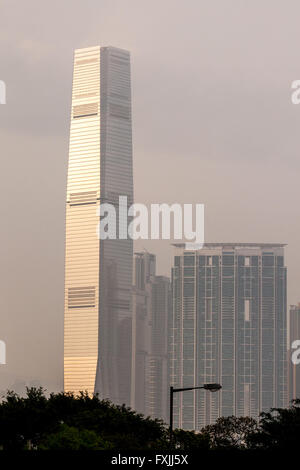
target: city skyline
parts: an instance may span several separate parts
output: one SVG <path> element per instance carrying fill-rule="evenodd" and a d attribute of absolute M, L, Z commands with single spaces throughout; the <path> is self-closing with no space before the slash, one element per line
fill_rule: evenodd
<path fill-rule="evenodd" d="M 298 78 L 297 49 L 298 26 L 296 21 L 299 4 L 290 9 L 267 2 L 262 6 L 258 1 L 242 7 L 229 2 L 227 8 L 214 2 L 195 2 L 184 8 L 177 2 L 168 2 L 160 6 L 161 15 L 157 16 L 157 5 L 153 4 L 145 11 L 135 1 L 129 9 L 118 2 L 113 6 L 105 2 L 90 2 L 91 9 L 54 1 L 50 9 L 30 0 L 27 6 L 18 5 L 15 15 L 3 4 L 1 18 L 1 79 L 7 84 L 7 101 L 0 107 L 3 168 L 1 186 L 3 224 L 1 250 L 2 276 L 0 339 L 7 344 L 7 364 L 1 368 L 0 388 L 5 389 L 19 378 L 29 382 L 36 379 L 50 390 L 62 388 L 63 324 L 63 279 L 65 190 L 73 50 L 97 44 L 112 44 L 132 51 L 134 90 L 135 201 L 144 203 L 159 202 L 204 203 L 206 207 L 206 241 L 287 242 L 286 263 L 289 269 L 288 304 L 297 304 L 299 271 L 297 185 L 299 143 L 298 135 L 300 108 L 290 102 L 290 88 L 292 81 Z M 136 244 L 135 251 L 147 250 L 157 254 L 158 274 L 169 276 L 173 251 L 168 242 L 143 241 Z M 171 10 L 173 16 L 166 35 L 165 20 Z M 272 8 L 272 26 L 268 16 Z M 34 8 L 34 17 L 30 14 L 30 7 Z M 182 22 L 190 26 L 182 30 Z"/>

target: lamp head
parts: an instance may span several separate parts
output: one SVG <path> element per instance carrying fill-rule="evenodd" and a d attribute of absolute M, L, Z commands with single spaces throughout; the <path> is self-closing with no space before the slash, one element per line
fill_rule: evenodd
<path fill-rule="evenodd" d="M 211 392 L 215 392 L 219 391 L 222 387 L 220 384 L 216 383 L 210 383 L 208 384 L 204 384 L 203 388 L 206 390 L 209 390 Z"/>

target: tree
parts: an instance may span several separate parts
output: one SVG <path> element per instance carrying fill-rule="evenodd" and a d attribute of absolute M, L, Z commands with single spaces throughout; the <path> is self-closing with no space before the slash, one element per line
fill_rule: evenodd
<path fill-rule="evenodd" d="M 175 450 L 184 451 L 208 450 L 210 446 L 210 440 L 208 435 L 203 433 L 196 433 L 193 431 L 185 431 L 181 429 L 175 429 L 173 432 L 173 439 L 172 437 L 173 445 Z"/>
<path fill-rule="evenodd" d="M 290 408 L 286 409 L 277 408 L 261 414 L 259 424 L 254 418 L 233 416 L 220 418 L 212 425 L 207 426 L 199 433 L 178 429 L 174 430 L 171 442 L 168 428 L 162 421 L 144 416 L 125 406 L 114 405 L 106 400 L 101 400 L 97 395 L 91 396 L 84 392 L 76 396 L 71 393 L 61 393 L 46 395 L 42 388 L 29 388 L 24 398 L 10 391 L 0 405 L 0 449 L 11 450 L 48 450 L 99 450 L 108 449 L 114 451 L 145 451 L 149 450 L 160 451 L 185 451 L 226 449 L 231 451 L 240 450 L 283 449 L 296 447 L 300 437 L 300 400 L 295 400 Z"/>
<path fill-rule="evenodd" d="M 152 449 L 166 438 L 166 429 L 162 421 L 149 418 L 137 413 L 124 405 L 119 407 L 106 400 L 100 400 L 97 395 L 91 396 L 83 392 L 76 396 L 71 393 L 64 393 L 52 394 L 47 398 L 43 389 L 32 388 L 27 390 L 27 395 L 23 398 L 12 392 L 8 392 L 4 400 L 0 404 L 0 446 L 4 449 L 34 449 L 64 445 L 83 448 L 84 439 L 88 448 L 108 447 L 116 450 L 139 449 Z"/>
<path fill-rule="evenodd" d="M 261 413 L 260 418 L 260 425 L 259 432 L 251 436 L 251 444 L 253 448 L 274 449 L 296 449 L 299 444 L 300 436 L 300 399 L 292 400 L 292 403 L 290 407 L 286 409 L 280 408 L 273 408 L 267 413 Z"/>
<path fill-rule="evenodd" d="M 258 432 L 258 424 L 255 419 L 248 417 L 240 417 L 231 416 L 225 417 L 218 418 L 215 424 L 209 425 L 202 429 L 202 433 L 209 437 L 211 448 L 226 448 L 245 449 L 249 447 L 249 441 L 252 437 L 252 436 Z"/>
<path fill-rule="evenodd" d="M 56 433 L 50 434 L 44 438 L 38 446 L 39 450 L 103 450 L 109 450 L 111 447 L 110 443 L 105 441 L 93 431 L 85 429 L 80 430 L 74 427 L 71 427 L 65 424 L 62 424 Z"/>
<path fill-rule="evenodd" d="M 43 433 L 51 426 L 52 420 L 47 409 L 47 401 L 42 388 L 32 388 L 27 390 L 27 395 L 26 399 L 20 397 L 15 393 L 11 391 L 7 391 L 6 399 L 0 405 L 0 443 L 4 449 L 28 449 L 34 447 Z"/>

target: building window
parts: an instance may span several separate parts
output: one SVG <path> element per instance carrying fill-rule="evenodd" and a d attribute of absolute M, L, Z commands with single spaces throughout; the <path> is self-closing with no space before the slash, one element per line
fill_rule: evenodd
<path fill-rule="evenodd" d="M 248 299 L 244 299 L 244 313 L 245 321 L 250 321 L 250 300 Z"/>
<path fill-rule="evenodd" d="M 206 301 L 206 319 L 207 321 L 211 321 L 212 319 L 212 300 L 211 298 L 207 298 Z"/>

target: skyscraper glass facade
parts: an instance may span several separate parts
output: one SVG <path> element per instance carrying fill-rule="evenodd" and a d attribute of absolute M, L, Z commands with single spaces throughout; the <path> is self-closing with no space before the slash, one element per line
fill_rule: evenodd
<path fill-rule="evenodd" d="M 170 369 L 171 383 L 177 387 L 197 386 L 206 383 L 216 382 L 222 384 L 222 391 L 212 394 L 201 390 L 185 392 L 175 396 L 175 408 L 174 417 L 176 425 L 187 429 L 201 429 L 204 425 L 212 423 L 220 416 L 258 416 L 259 412 L 275 406 L 284 406 L 286 402 L 286 269 L 284 265 L 283 245 L 257 244 L 213 244 L 206 244 L 202 250 L 196 251 L 185 250 L 183 245 L 176 245 L 175 263 L 172 272 L 172 289 L 173 305 L 171 335 L 171 358 Z"/>
<path fill-rule="evenodd" d="M 129 52 L 111 47 L 93 47 L 75 51 L 74 62 L 67 197 L 66 212 L 65 306 L 64 377 L 64 389 L 76 392 L 80 390 L 97 391 L 103 398 L 109 398 L 116 403 L 130 403 L 131 371 L 131 298 L 133 246 L 131 238 L 119 239 L 119 231 L 123 228 L 119 222 L 119 196 L 127 196 L 128 207 L 133 201 L 132 150 L 130 59 Z M 100 205 L 106 202 L 112 204 L 116 210 L 117 238 L 99 240 L 97 232 Z"/>
<path fill-rule="evenodd" d="M 147 416 L 168 420 L 168 333 L 170 314 L 170 304 L 171 298 L 170 279 L 164 276 L 156 276 L 156 256 L 147 252 L 135 253 L 134 261 L 135 271 L 133 291 L 133 378 L 132 407 Z"/>
<path fill-rule="evenodd" d="M 292 361 L 293 357 L 293 354 L 295 354 L 297 360 L 299 356 L 297 352 L 299 349 L 298 343 L 292 347 L 293 343 L 300 340 L 300 304 L 297 305 L 291 305 L 289 312 L 289 333 L 288 356 L 289 388 L 289 401 L 300 397 L 300 364 L 295 363 L 295 361 Z"/>

